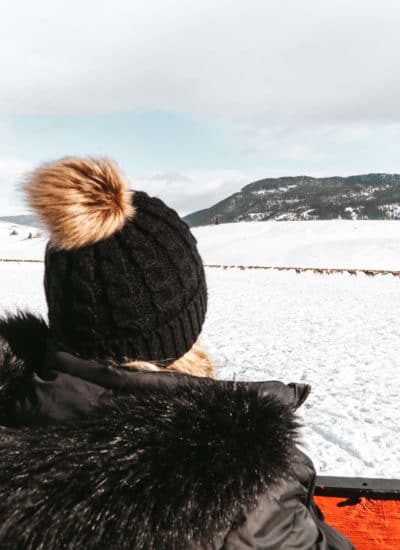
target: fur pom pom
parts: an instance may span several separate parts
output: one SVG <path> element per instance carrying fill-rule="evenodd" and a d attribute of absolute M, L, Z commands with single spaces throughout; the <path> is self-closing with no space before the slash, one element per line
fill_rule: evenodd
<path fill-rule="evenodd" d="M 80 248 L 106 239 L 121 229 L 128 219 L 134 216 L 135 210 L 132 204 L 132 194 L 129 190 L 115 163 L 107 159 L 81 158 L 70 157 L 42 165 L 31 174 L 26 184 L 26 191 L 29 203 L 50 232 L 52 241 L 61 249 L 70 250 Z"/>

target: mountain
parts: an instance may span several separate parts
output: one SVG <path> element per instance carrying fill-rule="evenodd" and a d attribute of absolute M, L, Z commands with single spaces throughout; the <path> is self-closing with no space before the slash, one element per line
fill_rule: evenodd
<path fill-rule="evenodd" d="M 187 215 L 184 219 L 192 226 L 198 226 L 219 223 L 246 221 L 289 220 L 372 219 L 400 219 L 400 174 L 387 174 L 383 173 L 338 177 L 316 178 L 306 176 L 271 178 L 267 178 L 248 184 L 239 191 L 211 207 Z"/>
<path fill-rule="evenodd" d="M 0 216 L 0 221 L 10 222 L 15 224 L 28 226 L 35 227 L 40 227 L 40 225 L 36 217 L 32 215 L 17 215 L 15 216 Z"/>

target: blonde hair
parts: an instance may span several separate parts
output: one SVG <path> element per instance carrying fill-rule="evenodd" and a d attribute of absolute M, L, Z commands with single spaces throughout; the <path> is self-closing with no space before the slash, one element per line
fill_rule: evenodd
<path fill-rule="evenodd" d="M 178 372 L 200 377 L 205 377 L 214 378 L 214 371 L 213 366 L 208 356 L 201 346 L 199 340 L 197 340 L 190 350 L 185 354 L 166 367 L 160 367 L 150 362 L 140 361 L 135 361 L 124 363 L 125 367 L 133 368 L 141 370 L 160 371 L 169 371 Z"/>

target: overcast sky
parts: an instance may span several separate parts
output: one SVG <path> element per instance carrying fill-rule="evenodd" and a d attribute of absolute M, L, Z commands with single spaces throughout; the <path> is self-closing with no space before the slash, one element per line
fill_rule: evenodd
<path fill-rule="evenodd" d="M 370 172 L 400 172 L 399 148 L 400 126 L 400 6 L 398 0 L 162 0 L 62 0 L 15 0 L 1 3 L 0 16 L 0 214 L 15 213 L 23 208 L 15 187 L 25 172 L 40 162 L 72 154 L 109 156 L 115 158 L 130 178 L 133 188 L 141 188 L 160 196 L 183 213 L 206 207 L 257 178 L 298 174 L 341 175 Z"/>

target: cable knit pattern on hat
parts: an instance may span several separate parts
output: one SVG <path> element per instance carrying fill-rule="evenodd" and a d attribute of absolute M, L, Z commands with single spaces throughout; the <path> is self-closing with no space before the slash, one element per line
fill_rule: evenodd
<path fill-rule="evenodd" d="M 59 348 L 86 358 L 111 359 L 119 362 L 141 360 L 167 366 L 186 353 L 198 338 L 204 321 L 207 305 L 207 293 L 204 269 L 194 238 L 188 226 L 173 209 L 142 191 L 134 191 L 131 196 L 133 216 L 127 218 L 123 227 L 107 238 L 86 246 L 72 249 L 64 249 L 50 241 L 46 249 L 45 264 L 45 289 L 48 306 L 50 334 Z"/>

